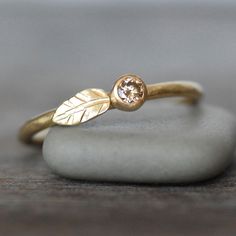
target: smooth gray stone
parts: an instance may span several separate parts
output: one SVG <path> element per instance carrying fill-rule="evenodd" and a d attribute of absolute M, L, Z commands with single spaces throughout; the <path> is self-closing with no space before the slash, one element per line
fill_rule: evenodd
<path fill-rule="evenodd" d="M 110 111 L 101 117 L 91 121 L 78 127 L 54 127 L 49 133 L 44 143 L 43 152 L 45 160 L 54 172 L 62 176 L 77 179 L 92 180 L 138 182 L 155 183 L 187 183 L 205 180 L 213 177 L 224 171 L 231 161 L 234 155 L 236 136 L 236 125 L 234 116 L 220 108 L 209 106 L 192 107 L 180 104 L 159 102 L 148 102 L 139 111 L 133 112 Z"/>

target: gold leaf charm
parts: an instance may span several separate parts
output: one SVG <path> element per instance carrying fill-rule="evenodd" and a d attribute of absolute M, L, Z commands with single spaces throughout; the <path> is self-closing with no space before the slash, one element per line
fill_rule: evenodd
<path fill-rule="evenodd" d="M 82 91 L 70 99 L 64 102 L 56 111 L 53 117 L 53 122 L 59 125 L 69 126 L 76 125 L 83 123 L 100 115 L 104 113 L 109 109 L 110 105 L 110 98 L 107 93 L 103 90 L 99 89 L 88 89 Z"/>

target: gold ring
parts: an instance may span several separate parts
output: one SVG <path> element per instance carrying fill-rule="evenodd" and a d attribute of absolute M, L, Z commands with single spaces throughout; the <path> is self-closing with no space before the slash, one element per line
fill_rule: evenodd
<path fill-rule="evenodd" d="M 125 111 L 134 111 L 141 107 L 146 100 L 169 97 L 179 96 L 184 97 L 184 102 L 194 105 L 199 102 L 203 94 L 201 86 L 194 82 L 182 81 L 166 82 L 146 85 L 141 78 L 136 75 L 131 74 L 127 74 L 120 77 L 115 83 L 111 92 L 105 92 L 104 90 L 95 88 L 83 90 L 65 102 L 56 109 L 51 110 L 28 121 L 22 126 L 19 133 L 19 137 L 21 141 L 27 144 L 42 144 L 43 140 L 43 137 L 37 137 L 38 133 L 54 125 L 69 126 L 80 125 L 78 124 L 86 122 L 99 116 L 109 110 L 116 108 Z"/>

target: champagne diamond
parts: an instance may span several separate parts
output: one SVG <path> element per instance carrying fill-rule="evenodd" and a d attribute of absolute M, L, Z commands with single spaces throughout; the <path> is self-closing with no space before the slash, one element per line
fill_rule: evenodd
<path fill-rule="evenodd" d="M 142 81 L 137 78 L 131 77 L 132 76 L 128 77 L 127 77 L 119 84 L 118 89 L 118 94 L 121 99 L 125 102 L 129 104 L 137 102 L 143 98 L 144 94 L 144 86 Z"/>

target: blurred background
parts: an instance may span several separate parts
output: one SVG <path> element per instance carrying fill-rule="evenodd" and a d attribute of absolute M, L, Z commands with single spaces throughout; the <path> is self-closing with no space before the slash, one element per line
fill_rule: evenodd
<path fill-rule="evenodd" d="M 235 165 L 225 178 L 202 185 L 182 187 L 120 186 L 105 184 L 90 184 L 59 179 L 46 168 L 39 152 L 20 145 L 16 139 L 17 130 L 25 120 L 39 113 L 57 106 L 63 101 L 82 89 L 93 87 L 109 90 L 118 76 L 125 73 L 134 73 L 139 75 L 148 83 L 176 80 L 191 80 L 199 82 L 203 85 L 206 95 L 206 102 L 223 107 L 236 114 L 236 1 L 231 0 L 79 0 L 0 0 L 0 106 L 1 110 L 0 135 L 1 154 L 0 163 L 0 235 L 19 235 L 24 229 L 24 235 L 55 235 L 50 232 L 54 226 L 57 230 L 57 236 L 72 232 L 73 228 L 79 226 L 80 235 L 86 235 L 87 230 L 98 235 L 127 235 L 145 235 L 152 232 L 156 233 L 157 227 L 162 231 L 162 235 L 227 235 L 235 235 Z M 199 225 L 206 226 L 200 229 Z"/>
<path fill-rule="evenodd" d="M 224 107 L 236 113 L 234 102 L 236 98 L 235 90 L 236 82 L 236 2 L 232 0 L 199 0 L 150 0 L 144 1 L 138 0 L 86 0 L 0 0 L 0 7 L 0 106 L 4 114 L 4 120 L 15 119 L 15 115 L 19 116 L 19 123 L 28 117 L 56 106 L 81 89 L 92 87 L 103 88 L 109 90 L 118 76 L 125 73 L 135 73 L 141 76 L 147 83 L 172 80 L 192 80 L 200 82 L 205 88 L 207 102 Z"/>

